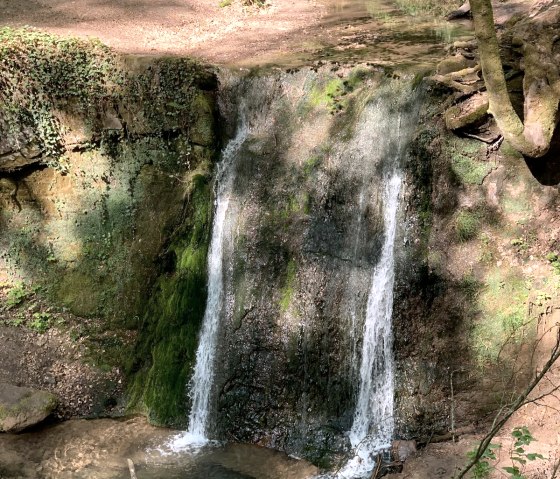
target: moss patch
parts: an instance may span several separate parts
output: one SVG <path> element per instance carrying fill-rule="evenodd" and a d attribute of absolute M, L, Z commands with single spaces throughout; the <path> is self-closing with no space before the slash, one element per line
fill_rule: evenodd
<path fill-rule="evenodd" d="M 280 307 L 283 312 L 288 310 L 292 301 L 295 290 L 295 286 L 297 270 L 297 265 L 295 260 L 291 259 L 288 264 L 286 270 L 286 275 L 284 285 L 281 290 Z"/>
<path fill-rule="evenodd" d="M 176 232 L 167 252 L 170 271 L 164 274 L 158 279 L 147 311 L 142 322 L 139 343 L 128 371 L 135 374 L 131 389 L 130 408 L 143 409 L 154 424 L 184 426 L 187 416 L 186 386 L 194 365 L 197 345 L 197 337 L 204 314 L 207 291 L 206 261 L 210 238 L 212 198 L 210 184 L 206 175 L 201 174 L 192 178 L 193 183 L 191 197 L 185 222 Z"/>
<path fill-rule="evenodd" d="M 489 162 L 479 160 L 478 158 L 484 148 L 479 142 L 472 140 L 454 138 L 447 142 L 446 148 L 451 158 L 451 169 L 461 183 L 468 185 L 481 185 L 485 177 L 489 174 L 493 167 Z"/>

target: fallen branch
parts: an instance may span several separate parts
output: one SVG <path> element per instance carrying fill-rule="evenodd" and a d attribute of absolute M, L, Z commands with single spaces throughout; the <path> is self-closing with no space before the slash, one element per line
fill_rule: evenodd
<path fill-rule="evenodd" d="M 132 479 L 137 479 L 137 478 L 133 461 L 131 459 L 127 459 L 128 466 L 131 478 Z"/>

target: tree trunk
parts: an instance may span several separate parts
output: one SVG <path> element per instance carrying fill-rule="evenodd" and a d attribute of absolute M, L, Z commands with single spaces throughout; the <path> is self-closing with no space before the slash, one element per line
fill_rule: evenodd
<path fill-rule="evenodd" d="M 533 44 L 525 43 L 523 48 L 525 68 L 524 87 L 524 124 L 514 110 L 507 90 L 507 86 L 499 52 L 499 47 L 494 22 L 491 0 L 470 0 L 483 77 L 488 93 L 489 109 L 504 137 L 513 147 L 525 156 L 537 158 L 543 156 L 548 150 L 555 127 L 560 92 L 557 70 L 550 72 L 542 62 L 539 48 Z M 544 51 L 548 49 L 547 39 L 543 38 L 545 45 Z"/>

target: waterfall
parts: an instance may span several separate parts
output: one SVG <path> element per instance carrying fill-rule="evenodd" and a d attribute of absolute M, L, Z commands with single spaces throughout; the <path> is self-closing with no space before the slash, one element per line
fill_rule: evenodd
<path fill-rule="evenodd" d="M 392 332 L 391 323 L 393 304 L 394 266 L 394 247 L 397 225 L 397 216 L 402 179 L 399 172 L 394 172 L 387 178 L 383 196 L 383 213 L 385 229 L 385 236 L 380 259 L 374 270 L 369 293 L 364 328 L 360 374 L 360 388 L 353 423 L 349 435 L 350 441 L 356 455 L 339 474 L 343 477 L 363 477 L 372 471 L 374 465 L 373 452 L 381 450 L 390 446 L 394 427 L 393 411 L 394 381 L 393 377 Z"/>
<path fill-rule="evenodd" d="M 235 136 L 222 151 L 221 160 L 217 168 L 215 188 L 215 210 L 212 229 L 212 234 L 208 256 L 208 293 L 196 357 L 196 363 L 190 385 L 190 395 L 192 402 L 188 430 L 184 433 L 176 437 L 170 446 L 171 450 L 178 450 L 190 446 L 202 445 L 208 442 L 208 432 L 212 386 L 214 377 L 216 352 L 220 320 L 222 314 L 224 299 L 223 257 L 223 245 L 229 238 L 226 226 L 226 217 L 233 188 L 235 176 L 235 161 L 248 133 L 246 120 L 242 117 Z"/>

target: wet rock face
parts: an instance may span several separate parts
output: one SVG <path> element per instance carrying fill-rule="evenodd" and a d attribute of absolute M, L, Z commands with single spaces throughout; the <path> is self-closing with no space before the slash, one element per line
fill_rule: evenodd
<path fill-rule="evenodd" d="M 316 100 L 333 76 L 303 71 L 296 74 L 258 79 L 232 86 L 231 98 L 242 98 L 240 109 L 249 125 L 249 135 L 237 160 L 235 185 L 228 214 L 226 249 L 226 300 L 216 372 L 217 432 L 225 437 L 264 444 L 298 454 L 325 465 L 347 447 L 345 432 L 351 428 L 357 391 L 362 330 L 372 273 L 380 253 L 384 229 L 379 198 L 383 187 L 383 176 L 388 162 L 399 161 L 400 138 L 392 133 L 396 113 L 382 101 L 383 93 L 367 102 L 367 90 L 358 88 L 349 94 L 345 108 L 339 115 L 331 115 L 328 98 Z M 385 94 L 393 87 L 381 86 L 373 74 L 367 82 L 370 91 L 382 90 Z M 396 101 L 413 119 L 414 109 L 395 89 Z M 403 139 L 407 134 L 408 122 L 402 123 Z"/>
<path fill-rule="evenodd" d="M 33 389 L 14 386 L 6 383 L 0 383 L 0 432 L 18 432 L 41 422 L 52 413 L 57 404 L 57 399 L 53 394 L 43 391 Z"/>

